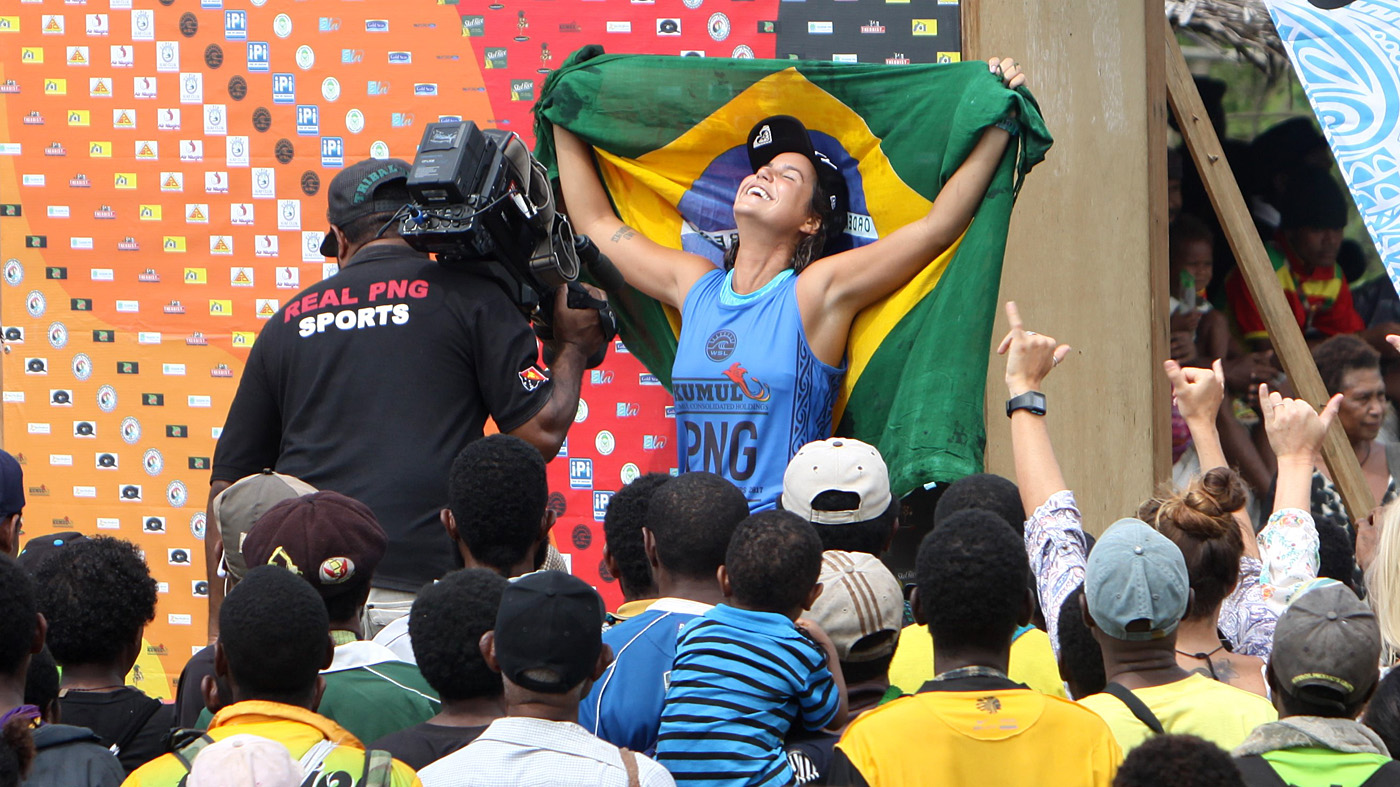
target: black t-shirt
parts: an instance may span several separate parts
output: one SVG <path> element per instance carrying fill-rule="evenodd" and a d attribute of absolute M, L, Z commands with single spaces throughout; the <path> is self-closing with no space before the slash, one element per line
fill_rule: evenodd
<path fill-rule="evenodd" d="M 471 743 L 486 730 L 487 726 L 471 727 L 458 727 L 437 725 L 425 722 L 385 736 L 370 744 L 367 748 L 385 750 L 417 771 Z"/>
<path fill-rule="evenodd" d="M 174 706 L 154 700 L 135 688 L 127 687 L 116 691 L 102 692 L 71 690 L 61 695 L 60 704 L 63 724 L 89 728 L 99 737 L 103 746 L 108 747 L 125 739 L 130 740 L 118 753 L 119 762 L 128 774 L 145 763 L 167 752 L 170 734 L 175 720 Z"/>
<path fill-rule="evenodd" d="M 450 463 L 465 445 L 481 436 L 489 415 L 505 433 L 525 424 L 549 401 L 552 383 L 538 365 L 538 346 L 528 323 L 498 285 L 465 267 L 444 267 L 405 246 L 383 244 L 360 251 L 339 273 L 303 291 L 274 315 L 254 344 L 215 452 L 212 479 L 232 482 L 269 466 L 324 490 L 335 490 L 370 506 L 389 536 L 389 548 L 373 579 L 374 586 L 412 592 L 455 567 L 454 550 L 438 520 L 447 500 Z"/>
<path fill-rule="evenodd" d="M 210 645 L 195 653 L 185 665 L 178 680 L 175 704 L 175 727 L 181 729 L 188 729 L 196 727 L 200 716 L 206 708 L 202 687 L 203 677 L 214 675 L 214 646 Z"/>

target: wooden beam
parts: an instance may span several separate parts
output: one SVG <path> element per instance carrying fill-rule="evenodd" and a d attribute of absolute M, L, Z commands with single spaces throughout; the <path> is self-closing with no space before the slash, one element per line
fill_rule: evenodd
<path fill-rule="evenodd" d="M 1295 317 L 1283 293 L 1272 266 L 1204 106 L 1170 25 L 1166 27 L 1167 95 L 1187 145 L 1236 260 L 1238 268 L 1259 311 L 1274 350 L 1298 395 L 1320 409 L 1329 397 Z M 1334 422 L 1324 441 L 1323 456 L 1333 480 L 1353 521 L 1370 513 L 1375 502 L 1359 464 L 1339 422 Z"/>

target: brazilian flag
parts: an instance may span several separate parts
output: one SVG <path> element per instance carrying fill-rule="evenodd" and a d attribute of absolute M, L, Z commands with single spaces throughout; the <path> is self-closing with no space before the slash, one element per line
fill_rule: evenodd
<path fill-rule="evenodd" d="M 537 157 L 554 171 L 552 124 L 565 126 L 594 148 L 604 184 L 622 221 L 657 242 L 703 255 L 720 265 L 725 240 L 735 232 L 732 206 L 740 180 L 750 174 L 745 147 L 746 134 L 757 121 L 772 114 L 794 114 L 809 127 L 816 147 L 840 167 L 850 191 L 850 215 L 842 244 L 865 245 L 926 214 L 940 190 L 989 127 L 1012 118 L 1020 130 L 964 235 L 903 288 L 860 313 L 850 333 L 846 375 L 834 414 L 835 432 L 876 445 L 888 463 L 895 494 L 902 495 L 931 481 L 946 482 L 981 470 L 984 444 L 983 397 L 1003 254 L 1012 206 L 1022 177 L 1043 158 L 1052 140 L 1029 93 L 1006 89 L 984 62 L 904 66 L 605 54 L 593 45 L 577 52 L 546 79 L 536 110 Z M 633 290 L 613 298 L 627 347 L 668 386 L 680 325 L 677 313 Z"/>

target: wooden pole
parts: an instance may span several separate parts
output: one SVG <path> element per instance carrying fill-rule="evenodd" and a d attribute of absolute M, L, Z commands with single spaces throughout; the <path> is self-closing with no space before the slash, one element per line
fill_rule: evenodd
<path fill-rule="evenodd" d="M 1294 315 L 1286 299 L 1200 97 L 1171 27 L 1166 25 L 1166 68 L 1168 100 L 1176 116 L 1179 126 L 1237 262 L 1239 270 L 1260 313 L 1275 352 L 1299 396 L 1320 408 L 1329 398 Z M 1323 443 L 1323 457 L 1352 520 L 1368 515 L 1374 506 L 1373 497 L 1340 423 L 1334 422 Z"/>

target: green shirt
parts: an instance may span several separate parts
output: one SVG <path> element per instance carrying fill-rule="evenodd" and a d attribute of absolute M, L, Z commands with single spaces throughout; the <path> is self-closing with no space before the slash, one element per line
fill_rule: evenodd
<path fill-rule="evenodd" d="M 1383 755 L 1368 753 L 1345 753 L 1323 748 L 1290 748 L 1263 753 L 1263 757 L 1285 783 L 1299 787 L 1358 787 L 1371 777 L 1376 770 L 1391 759 Z"/>
<path fill-rule="evenodd" d="M 440 711 L 440 703 L 435 691 L 429 686 L 415 665 L 399 660 L 388 648 L 368 641 L 355 641 L 336 647 L 332 665 L 322 672 L 326 687 L 317 711 L 352 733 L 362 741 L 368 742 L 428 720 Z"/>

